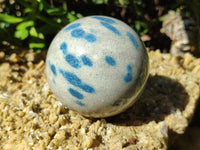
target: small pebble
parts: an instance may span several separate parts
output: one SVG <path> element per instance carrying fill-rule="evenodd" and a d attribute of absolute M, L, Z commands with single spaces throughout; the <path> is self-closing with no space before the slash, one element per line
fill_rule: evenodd
<path fill-rule="evenodd" d="M 9 57 L 9 61 L 14 63 L 19 62 L 19 58 L 20 60 L 19 55 L 18 57 L 16 53 L 14 53 L 10 55 L 12 56 Z"/>
<path fill-rule="evenodd" d="M 0 60 L 4 58 L 5 57 L 5 53 L 2 51 L 0 51 Z"/>

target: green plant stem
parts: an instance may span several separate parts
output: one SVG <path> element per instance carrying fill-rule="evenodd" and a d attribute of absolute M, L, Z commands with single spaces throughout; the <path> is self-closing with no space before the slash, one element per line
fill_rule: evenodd
<path fill-rule="evenodd" d="M 52 21 L 52 19 L 49 19 L 40 15 L 36 15 L 36 18 L 46 23 L 47 24 L 48 24 L 57 28 L 61 28 L 61 25 L 58 24 Z"/>

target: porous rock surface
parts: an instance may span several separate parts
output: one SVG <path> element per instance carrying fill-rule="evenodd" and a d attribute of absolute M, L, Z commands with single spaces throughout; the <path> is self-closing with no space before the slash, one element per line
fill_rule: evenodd
<path fill-rule="evenodd" d="M 19 54 L 6 54 L 3 50 L 0 54 L 0 149 L 7 150 L 53 150 L 57 149 L 62 150 L 122 150 L 153 150 L 157 149 L 164 150 L 173 142 L 178 135 L 183 134 L 193 115 L 200 93 L 200 59 L 195 58 L 190 54 L 185 54 L 183 58 L 176 57 L 169 54 L 163 54 L 158 51 L 149 51 L 150 63 L 150 75 L 145 89 L 138 101 L 130 108 L 126 111 L 116 116 L 108 118 L 96 119 L 86 118 L 64 107 L 55 97 L 50 90 L 46 79 L 44 57 L 46 53 L 37 54 L 31 51 L 23 52 Z"/>

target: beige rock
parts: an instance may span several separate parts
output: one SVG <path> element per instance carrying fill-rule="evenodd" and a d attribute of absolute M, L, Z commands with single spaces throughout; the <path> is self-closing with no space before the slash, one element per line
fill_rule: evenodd
<path fill-rule="evenodd" d="M 184 53 L 189 51 L 193 51 L 194 49 L 195 42 L 198 42 L 195 38 L 198 32 L 197 24 L 195 22 L 192 18 L 187 16 L 180 11 L 174 11 L 170 10 L 167 15 L 166 15 L 162 17 L 163 21 L 161 32 L 164 33 L 172 40 L 171 45 L 170 52 L 172 55 L 179 56 L 184 56 Z"/>
<path fill-rule="evenodd" d="M 2 60 L 5 56 L 5 52 L 1 51 L 0 52 L 0 60 Z"/>
<path fill-rule="evenodd" d="M 11 56 L 9 57 L 9 61 L 15 63 L 21 61 L 18 59 L 20 59 L 18 55 L 15 53 L 11 54 Z"/>

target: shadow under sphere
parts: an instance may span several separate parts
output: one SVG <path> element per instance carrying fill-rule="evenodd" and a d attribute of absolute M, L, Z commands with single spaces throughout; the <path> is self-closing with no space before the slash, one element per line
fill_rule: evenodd
<path fill-rule="evenodd" d="M 124 112 L 116 116 L 106 118 L 106 121 L 113 124 L 123 126 L 137 126 L 148 123 L 148 122 L 153 121 L 159 122 L 164 120 L 165 117 L 170 114 L 176 112 L 176 110 L 184 111 L 185 108 L 188 102 L 189 96 L 184 87 L 178 82 L 172 79 L 162 76 L 157 76 L 149 76 L 146 87 L 140 97 L 135 104 Z"/>

